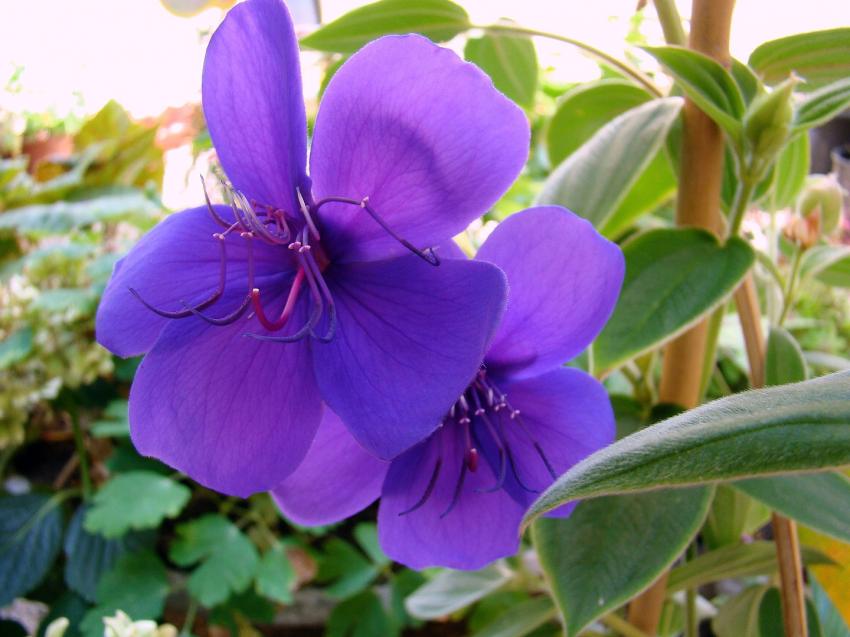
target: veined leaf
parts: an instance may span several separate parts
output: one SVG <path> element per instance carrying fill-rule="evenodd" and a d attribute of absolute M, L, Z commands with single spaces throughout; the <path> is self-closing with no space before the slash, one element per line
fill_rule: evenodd
<path fill-rule="evenodd" d="M 850 27 L 797 34 L 766 42 L 757 47 L 750 56 L 748 63 L 762 78 L 767 84 L 776 84 L 785 80 L 792 72 L 802 77 L 807 81 L 798 89 L 813 90 L 839 79 L 846 78 L 850 73 Z"/>
<path fill-rule="evenodd" d="M 709 232 L 691 228 L 651 230 L 636 237 L 623 246 L 626 264 L 626 272 L 621 294 L 614 312 L 594 344 L 594 360 L 598 371 L 609 370 L 631 358 L 666 342 L 688 327 L 721 302 L 732 292 L 754 262 L 754 252 L 742 239 L 732 238 L 724 246 Z"/>
<path fill-rule="evenodd" d="M 595 226 L 600 227 L 611 217 L 632 186 L 662 146 L 669 130 L 682 106 L 681 98 L 662 98 L 644 104 L 626 112 L 604 126 L 556 168 L 545 181 L 538 199 L 540 205 L 561 205 L 590 220 Z"/>
<path fill-rule="evenodd" d="M 411 616 L 421 619 L 433 619 L 445 616 L 472 604 L 507 583 L 513 575 L 502 565 L 498 563 L 477 571 L 459 571 L 445 570 L 418 589 L 405 600 L 405 607 Z"/>
<path fill-rule="evenodd" d="M 802 381 L 807 378 L 807 372 L 805 360 L 802 351 L 793 336 L 781 327 L 772 326 L 770 330 L 767 345 L 765 369 L 765 384 L 769 386 L 780 385 Z"/>
<path fill-rule="evenodd" d="M 779 209 L 792 207 L 803 188 L 810 169 L 810 143 L 808 134 L 800 134 L 793 137 L 780 152 L 777 158 L 773 172 L 773 196 L 770 202 L 775 209 Z"/>
<path fill-rule="evenodd" d="M 824 86 L 808 95 L 795 111 L 794 130 L 806 130 L 824 124 L 842 112 L 850 105 L 850 76 Z"/>
<path fill-rule="evenodd" d="M 532 41 L 529 37 L 495 32 L 486 34 L 479 38 L 472 38 L 468 40 L 464 50 L 464 57 L 479 67 L 490 76 L 496 88 L 513 101 L 527 108 L 533 108 L 539 73 L 536 51 Z"/>
<path fill-rule="evenodd" d="M 545 512 L 572 500 L 672 486 L 682 486 L 781 473 L 822 470 L 850 464 L 850 372 L 840 372 L 809 381 L 737 394 L 702 406 L 641 430 L 587 457 L 564 474 L 538 498 L 525 515 L 524 526 Z"/>
<path fill-rule="evenodd" d="M 332 52 L 353 53 L 367 43 L 379 37 L 390 34 L 419 33 L 436 42 L 447 41 L 471 27 L 466 10 L 449 0 L 418 0 L 414 3 L 407 0 L 380 0 L 349 12 L 300 40 L 303 47 Z"/>
<path fill-rule="evenodd" d="M 651 584 L 680 554 L 698 531 L 706 515 L 713 489 L 702 487 L 689 489 L 659 491 L 634 495 L 605 497 L 582 502 L 568 518 L 539 519 L 532 527 L 532 537 L 555 599 L 564 617 L 566 636 L 572 637 L 593 621 L 615 609 Z M 635 550 L 635 538 L 641 538 L 640 550 Z"/>
<path fill-rule="evenodd" d="M 707 56 L 687 48 L 672 46 L 646 47 L 643 48 L 668 70 L 687 96 L 735 141 L 740 138 L 742 127 L 742 120 L 746 107 L 741 91 L 733 75 L 718 62 Z"/>
<path fill-rule="evenodd" d="M 518 603 L 480 630 L 474 633 L 471 637 L 523 637 L 531 633 L 551 619 L 556 616 L 556 609 L 551 599 L 546 596 L 534 598 Z"/>

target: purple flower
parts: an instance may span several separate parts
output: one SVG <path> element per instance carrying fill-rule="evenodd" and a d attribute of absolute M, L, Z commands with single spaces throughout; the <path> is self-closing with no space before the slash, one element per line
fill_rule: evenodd
<path fill-rule="evenodd" d="M 203 106 L 218 158 L 231 183 L 232 207 L 206 205 L 171 215 L 145 236 L 116 266 L 97 315 L 97 339 L 120 357 L 145 353 L 130 394 L 131 434 L 140 453 L 155 456 L 213 489 L 242 496 L 277 486 L 304 458 L 328 404 L 363 447 L 381 458 L 393 457 L 427 437 L 475 373 L 504 308 L 505 276 L 491 264 L 447 260 L 438 265 L 433 249 L 488 209 L 514 180 L 527 157 L 529 133 L 525 117 L 478 69 L 420 36 L 385 37 L 355 53 L 330 82 L 318 114 L 306 176 L 306 130 L 296 41 L 288 11 L 279 0 L 248 0 L 232 9 L 209 42 L 203 73 Z"/>
<path fill-rule="evenodd" d="M 561 208 L 545 207 L 523 211 L 503 221 L 478 251 L 476 261 L 494 263 L 506 273 L 509 284 L 508 307 L 479 372 L 443 418 L 439 429 L 423 442 L 388 463 L 376 458 L 360 447 L 331 411 L 326 411 L 315 440 L 302 466 L 272 492 L 282 510 L 290 519 L 305 525 L 326 524 L 352 515 L 380 497 L 378 520 L 380 542 L 390 558 L 414 568 L 436 565 L 472 570 L 518 550 L 517 528 L 524 511 L 538 493 L 576 462 L 614 440 L 613 414 L 604 388 L 587 373 L 560 365 L 586 348 L 603 326 L 614 307 L 623 278 L 625 261 L 619 248 L 599 235 L 588 222 Z M 555 512 L 558 516 L 569 515 L 571 504 Z"/>

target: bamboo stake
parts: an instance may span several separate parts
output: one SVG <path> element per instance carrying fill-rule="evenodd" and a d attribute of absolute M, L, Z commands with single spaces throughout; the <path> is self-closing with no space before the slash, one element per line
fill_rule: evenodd
<path fill-rule="evenodd" d="M 683 134 L 679 186 L 676 215 L 677 225 L 703 228 L 719 234 L 722 224 L 719 207 L 724 159 L 724 137 L 716 124 L 687 99 L 683 111 Z M 687 408 L 696 407 L 700 401 L 703 361 L 705 355 L 707 336 L 707 321 L 702 321 L 670 343 L 665 350 L 659 396 L 661 401 L 674 403 Z M 729 41 L 734 0 L 693 0 L 689 44 L 691 48 L 710 56 L 726 65 L 730 64 Z M 643 593 L 631 602 L 627 620 L 639 629 L 651 635 L 656 634 L 665 597 L 668 573 L 664 573 Z"/>

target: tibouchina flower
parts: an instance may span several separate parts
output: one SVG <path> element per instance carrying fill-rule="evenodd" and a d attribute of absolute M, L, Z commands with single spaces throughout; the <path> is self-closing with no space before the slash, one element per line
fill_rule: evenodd
<path fill-rule="evenodd" d="M 525 116 L 476 68 L 420 36 L 387 37 L 373 42 L 351 57 L 330 82 L 318 112 L 307 177 L 305 116 L 295 36 L 288 12 L 280 0 L 248 0 L 232 9 L 209 42 L 203 72 L 203 107 L 218 157 L 232 187 L 233 207 L 209 205 L 173 214 L 146 235 L 116 266 L 97 315 L 97 339 L 120 357 L 146 353 L 131 390 L 129 413 L 133 441 L 142 453 L 155 456 L 213 489 L 241 496 L 275 487 L 301 462 L 314 436 L 326 402 L 363 446 L 378 457 L 391 458 L 425 438 L 476 372 L 505 305 L 505 276 L 491 264 L 437 259 L 432 250 L 488 209 L 519 174 L 528 153 L 529 133 Z"/>
<path fill-rule="evenodd" d="M 588 222 L 561 208 L 549 207 L 524 210 L 502 222 L 478 251 L 476 261 L 497 264 L 509 277 L 508 307 L 479 372 L 442 419 L 440 428 L 422 443 L 388 463 L 375 458 L 357 444 L 332 412 L 326 411 L 315 441 L 301 467 L 272 492 L 285 515 L 303 525 L 327 524 L 352 515 L 380 497 L 378 521 L 380 543 L 391 558 L 416 569 L 434 565 L 471 570 L 518 550 L 517 527 L 527 506 L 557 475 L 614 439 L 615 425 L 608 397 L 601 384 L 583 371 L 560 366 L 586 348 L 607 321 L 618 296 L 624 273 L 624 259 L 618 247 L 598 234 Z M 571 505 L 555 511 L 555 515 L 568 515 Z"/>

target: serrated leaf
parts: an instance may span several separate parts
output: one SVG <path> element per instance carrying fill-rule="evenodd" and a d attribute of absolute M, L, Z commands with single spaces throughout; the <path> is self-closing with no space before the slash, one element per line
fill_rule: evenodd
<path fill-rule="evenodd" d="M 850 77 L 829 84 L 809 94 L 805 100 L 796 108 L 794 116 L 794 130 L 805 130 L 825 124 L 850 106 Z"/>
<path fill-rule="evenodd" d="M 281 603 L 288 604 L 293 601 L 292 592 L 296 583 L 297 576 L 294 568 L 282 546 L 278 543 L 264 553 L 260 559 L 257 567 L 256 582 L 257 593 Z"/>
<path fill-rule="evenodd" d="M 95 602 L 97 586 L 103 574 L 111 570 L 119 558 L 126 553 L 141 549 L 147 542 L 147 538 L 139 534 L 129 534 L 117 539 L 107 539 L 100 535 L 87 532 L 82 525 L 88 508 L 84 505 L 77 510 L 72 518 L 65 535 L 64 550 L 66 557 L 64 573 L 65 582 L 71 590 L 75 591 L 90 602 Z"/>
<path fill-rule="evenodd" d="M 108 538 L 118 537 L 132 529 L 138 530 L 157 527 L 163 519 L 177 517 L 192 495 L 190 489 L 172 479 L 147 471 L 133 471 L 118 475 L 111 480 L 94 496 L 92 509 L 87 513 L 84 526 L 90 532 L 99 533 Z"/>
<path fill-rule="evenodd" d="M 305 47 L 329 52 L 352 53 L 367 43 L 381 36 L 392 34 L 419 33 L 436 42 L 443 42 L 451 39 L 471 27 L 466 10 L 449 0 L 418 0 L 414 3 L 404 0 L 381 0 L 351 11 L 300 40 L 300 44 Z"/>
<path fill-rule="evenodd" d="M 128 553 L 119 558 L 112 570 L 104 574 L 97 587 L 97 606 L 86 613 L 81 623 L 81 628 L 85 634 L 93 637 L 103 634 L 102 617 L 113 616 L 117 610 L 122 610 L 134 620 L 156 619 L 161 616 L 169 589 L 168 577 L 165 567 L 157 556 L 151 550 L 137 553 Z"/>
<path fill-rule="evenodd" d="M 797 34 L 766 42 L 757 47 L 750 56 L 748 63 L 762 78 L 767 84 L 776 84 L 785 80 L 793 72 L 807 81 L 798 88 L 805 90 L 812 90 L 839 79 L 846 78 L 850 73 L 850 28 L 841 28 Z"/>
<path fill-rule="evenodd" d="M 538 198 L 539 205 L 561 205 L 590 220 L 595 226 L 600 227 L 611 217 L 638 178 L 661 148 L 682 106 L 682 99 L 673 97 L 654 100 L 630 110 L 608 123 L 557 167 L 546 180 Z"/>
<path fill-rule="evenodd" d="M 850 372 L 840 372 L 809 381 L 737 394 L 702 406 L 641 430 L 589 456 L 561 476 L 539 497 L 526 514 L 524 526 L 543 513 L 572 500 L 672 486 L 676 487 L 771 474 L 822 470 L 850 464 Z"/>
<path fill-rule="evenodd" d="M 641 353 L 659 346 L 687 328 L 724 300 L 737 286 L 754 262 L 754 252 L 745 241 L 734 237 L 721 246 L 712 233 L 693 228 L 648 230 L 622 246 L 627 267 L 620 297 L 613 313 L 594 345 L 594 361 L 598 370 L 609 370 Z"/>
<path fill-rule="evenodd" d="M 596 619 L 615 609 L 651 584 L 680 554 L 698 531 L 706 515 L 711 500 L 712 488 L 694 488 L 597 499 L 581 502 L 569 518 L 540 519 L 532 526 L 532 538 L 556 601 L 564 618 L 566 636 L 572 637 Z M 641 538 L 639 551 L 635 551 L 635 538 Z"/>
<path fill-rule="evenodd" d="M 28 592 L 41 582 L 53 563 L 61 547 L 62 525 L 62 514 L 55 500 L 40 494 L 24 494 L 20 495 L 0 497 L 0 608 L 9 603 L 16 597 Z"/>
<path fill-rule="evenodd" d="M 735 487 L 783 514 L 804 524 L 822 533 L 846 542 L 850 542 L 850 478 L 840 473 L 828 472 L 808 475 L 780 476 L 740 481 L 733 483 Z"/>
<path fill-rule="evenodd" d="M 323 545 L 324 553 L 320 561 L 318 580 L 329 583 L 325 588 L 325 592 L 333 597 L 342 598 L 349 597 L 361 591 L 369 585 L 379 573 L 379 568 L 348 543 L 338 538 L 332 538 Z"/>
<path fill-rule="evenodd" d="M 550 162 L 555 166 L 560 163 L 587 141 L 601 128 L 616 117 L 642 104 L 651 101 L 652 97 L 646 90 L 628 81 L 616 79 L 610 79 L 581 84 L 568 92 L 562 97 L 546 131 L 546 145 Z"/>
<path fill-rule="evenodd" d="M 745 105 L 743 97 L 737 83 L 731 73 L 719 63 L 711 58 L 696 51 L 682 47 L 666 46 L 643 48 L 667 69 L 688 97 L 734 140 L 738 140 L 741 133 Z"/>
<path fill-rule="evenodd" d="M 232 593 L 244 591 L 249 585 L 257 570 L 258 556 L 255 547 L 239 529 L 225 518 L 215 514 L 210 514 L 177 526 L 177 539 L 172 543 L 169 554 L 173 561 L 183 567 L 201 563 L 190 575 L 187 582 L 189 591 L 204 605 L 213 606 L 226 600 Z"/>
<path fill-rule="evenodd" d="M 471 637 L 522 637 L 528 635 L 547 622 L 555 617 L 557 611 L 551 599 L 546 596 L 526 600 L 515 605 L 508 611 L 499 616 L 492 622 L 474 633 Z"/>
<path fill-rule="evenodd" d="M 411 616 L 421 619 L 435 619 L 445 616 L 470 605 L 506 584 L 513 575 L 498 563 L 477 571 L 460 571 L 444 570 L 409 596 L 404 605 Z"/>
<path fill-rule="evenodd" d="M 707 584 L 727 579 L 741 578 L 774 573 L 778 568 L 776 556 L 776 548 L 773 542 L 763 541 L 749 542 L 726 546 L 703 554 L 672 569 L 668 581 L 668 595 L 691 587 L 694 589 Z M 806 548 L 801 552 L 806 565 L 831 564 L 832 560 L 826 555 L 814 549 Z"/>

